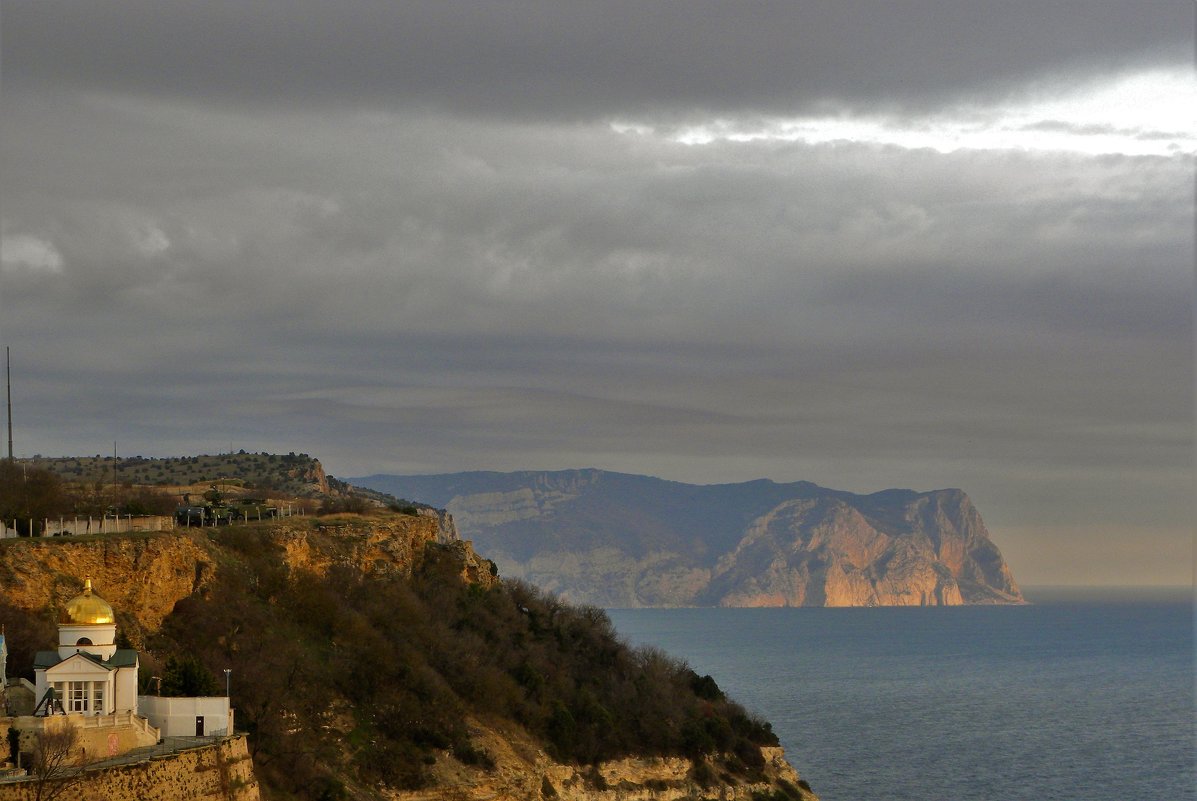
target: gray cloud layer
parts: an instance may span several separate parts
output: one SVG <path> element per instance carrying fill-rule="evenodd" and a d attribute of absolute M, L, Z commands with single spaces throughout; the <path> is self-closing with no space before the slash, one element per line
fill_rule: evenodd
<path fill-rule="evenodd" d="M 284 105 L 297 102 L 394 108 L 415 105 L 462 113 L 587 119 L 616 112 L 798 113 L 823 103 L 916 108 L 1010 91 L 1031 82 L 1105 69 L 1182 61 L 1192 53 L 1192 5 L 1184 0 L 1158 0 L 1146 8 L 1142 4 L 1080 0 L 846 2 L 839 0 L 732 3 L 704 0 L 577 2 L 388 3 L 359 0 L 278 3 L 231 0 L 117 0 L 100 4 L 53 0 L 7 2 L 4 11 L 5 80 L 166 95 L 234 99 Z"/>
<path fill-rule="evenodd" d="M 312 451 L 336 473 L 598 466 L 697 481 L 803 478 L 852 489 L 962 485 L 976 498 L 1003 546 L 1054 567 L 1037 580 L 1078 580 L 1103 573 L 1059 566 L 1096 545 L 1098 523 L 1150 541 L 1174 581 L 1192 508 L 1192 158 L 907 149 L 855 143 L 714 143 L 699 147 L 612 131 L 609 119 L 673 120 L 842 108 L 910 114 L 1107 77 L 1133 66 L 1181 66 L 1192 52 L 1192 4 L 1048 3 L 760 4 L 324 4 L 54 3 L 5 3 L 0 163 L 4 195 L 0 330 L 14 350 L 17 452 L 106 452 L 117 438 L 126 452 L 166 454 L 235 448 Z M 1125 546 L 1103 533 L 1102 559 Z"/>

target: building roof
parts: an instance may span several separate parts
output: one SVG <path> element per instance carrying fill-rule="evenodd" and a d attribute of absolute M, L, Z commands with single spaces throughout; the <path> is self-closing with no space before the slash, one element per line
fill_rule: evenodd
<path fill-rule="evenodd" d="M 118 649 L 109 660 L 105 660 L 98 656 L 81 650 L 66 657 L 62 657 L 57 651 L 37 651 L 34 662 L 34 669 L 49 669 L 66 660 L 77 655 L 87 659 L 102 667 L 109 669 L 115 669 L 127 667 L 133 667 L 138 664 L 138 651 L 131 649 Z"/>

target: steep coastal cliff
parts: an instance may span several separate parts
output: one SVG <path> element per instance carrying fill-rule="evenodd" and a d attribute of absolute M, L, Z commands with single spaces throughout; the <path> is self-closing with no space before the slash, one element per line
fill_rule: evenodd
<path fill-rule="evenodd" d="M 660 606 L 839 606 L 1022 603 L 1021 591 L 971 500 L 958 488 L 923 493 L 896 489 L 863 496 L 806 483 L 780 484 L 765 480 L 729 485 L 697 486 L 595 470 L 544 473 L 465 473 L 436 476 L 373 476 L 351 480 L 375 489 L 448 507 L 460 531 L 484 549 L 506 575 L 525 578 L 573 600 L 611 607 Z"/>
<path fill-rule="evenodd" d="M 711 680 L 656 652 L 623 647 L 601 610 L 569 607 L 527 585 L 500 581 L 493 563 L 475 553 L 470 543 L 454 539 L 434 514 L 389 514 L 299 518 L 210 529 L 104 537 L 5 540 L 0 546 L 0 620 L 8 623 L 11 673 L 22 671 L 21 656 L 48 644 L 15 642 L 38 636 L 36 622 L 51 626 L 61 604 L 77 592 L 86 574 L 117 611 L 119 630 L 142 654 L 142 674 L 156 674 L 170 658 L 195 660 L 212 674 L 231 669 L 233 697 L 265 798 L 444 800 L 508 798 L 613 801 L 617 799 L 815 799 L 786 761 L 769 727 L 726 699 Z"/>
<path fill-rule="evenodd" d="M 960 605 L 966 603 L 997 603 L 1021 601 L 1020 592 L 995 545 L 990 541 L 978 513 L 962 491 L 949 490 L 917 495 L 895 507 L 901 517 L 888 524 L 835 497 L 786 501 L 755 520 L 733 552 L 719 559 L 702 597 L 723 606 L 791 606 Z"/>
<path fill-rule="evenodd" d="M 63 603 L 78 593 L 82 576 L 91 576 L 117 612 L 124 633 L 138 645 L 146 635 L 158 631 L 181 599 L 203 593 L 229 555 L 221 544 L 249 530 L 276 548 L 288 573 L 308 573 L 324 577 L 335 564 L 371 575 L 408 577 L 424 561 L 426 545 L 439 544 L 458 553 L 464 581 L 492 582 L 490 563 L 478 556 L 469 544 L 447 540 L 435 516 L 392 515 L 365 523 L 359 518 L 290 518 L 266 525 L 220 529 L 180 529 L 173 532 L 109 536 L 19 539 L 0 541 L 0 594 L 7 605 L 56 617 Z"/>

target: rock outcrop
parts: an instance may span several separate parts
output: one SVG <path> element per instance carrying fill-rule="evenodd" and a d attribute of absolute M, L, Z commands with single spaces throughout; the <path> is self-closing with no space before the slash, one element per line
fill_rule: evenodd
<path fill-rule="evenodd" d="M 736 549 L 718 562 L 705 596 L 724 606 L 900 606 L 959 605 L 966 603 L 959 583 L 980 570 L 972 551 L 977 550 L 957 528 L 962 496 L 947 492 L 922 497 L 906 515 L 915 531 L 899 537 L 876 528 L 859 510 L 836 498 L 786 501 L 754 522 Z M 939 508 L 931 531 L 917 530 L 922 508 L 927 503 Z M 942 513 L 945 502 L 957 512 L 950 516 Z M 975 591 L 971 593 L 970 601 L 982 600 Z M 1008 600 L 1016 598 L 1007 588 Z"/>
<path fill-rule="evenodd" d="M 548 473 L 466 473 L 437 476 L 375 476 L 351 480 L 378 490 L 447 507 L 462 533 L 479 544 L 506 575 L 524 578 L 575 601 L 610 607 L 665 606 L 842 606 L 1022 603 L 1021 591 L 966 493 L 956 488 L 923 493 L 896 489 L 863 496 L 802 482 L 786 485 L 762 480 L 732 485 L 698 486 L 593 470 Z"/>
<path fill-rule="evenodd" d="M 215 528 L 186 528 L 167 533 L 82 538 L 16 539 L 0 541 L 0 593 L 11 606 L 33 610 L 57 610 L 80 590 L 84 576 L 89 576 L 121 617 L 122 630 L 138 645 L 142 634 L 156 631 L 179 601 L 201 590 L 212 577 L 220 560 L 220 538 L 237 536 L 238 526 Z M 287 518 L 266 526 L 271 540 L 283 549 L 287 571 L 303 571 L 322 576 L 334 565 L 351 566 L 368 574 L 376 572 L 409 576 L 427 555 L 426 545 L 434 543 L 454 550 L 460 562 L 463 579 L 488 585 L 497 580 L 494 565 L 474 552 L 471 543 L 447 540 L 437 515 L 393 515 L 380 520 L 348 515 L 322 518 Z"/>
<path fill-rule="evenodd" d="M 0 592 L 7 603 L 22 609 L 57 612 L 65 602 L 79 593 L 84 576 L 90 576 L 121 617 L 120 623 L 134 622 L 132 633 L 156 630 L 178 601 L 201 588 L 211 574 L 214 562 L 206 537 L 196 529 L 169 536 L 141 535 L 87 538 L 9 539 L 0 544 Z"/>
<path fill-rule="evenodd" d="M 439 760 L 435 770 L 438 780 L 436 786 L 427 790 L 393 793 L 390 801 L 491 801 L 495 799 L 519 799 L 525 801 L 697 801 L 704 799 L 727 801 L 751 801 L 755 798 L 788 799 L 795 801 L 819 801 L 816 795 L 787 761 L 782 747 L 762 747 L 765 764 L 759 781 L 739 780 L 729 776 L 716 778 L 716 768 L 705 762 L 712 780 L 708 783 L 697 781 L 694 762 L 682 757 L 628 758 L 584 766 L 558 764 L 523 733 L 512 729 L 501 730 L 473 719 L 469 722 L 472 739 L 493 756 L 496 765 L 490 770 L 469 769 L 449 759 Z"/>

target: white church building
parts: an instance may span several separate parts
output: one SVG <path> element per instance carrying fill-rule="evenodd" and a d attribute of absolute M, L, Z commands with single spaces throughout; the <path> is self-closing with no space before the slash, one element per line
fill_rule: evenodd
<path fill-rule="evenodd" d="M 139 656 L 136 650 L 116 647 L 116 622 L 113 608 L 94 591 L 90 577 L 85 580 L 82 593 L 67 602 L 58 629 L 58 649 L 38 652 L 35 657 L 34 713 L 6 719 L 20 733 L 22 751 L 29 751 L 38 732 L 72 725 L 80 730 L 81 758 L 93 759 L 117 755 L 133 749 L 158 743 L 162 737 L 189 737 L 232 734 L 233 717 L 228 697 L 172 698 L 138 695 Z"/>
<path fill-rule="evenodd" d="M 138 713 L 137 685 L 139 664 L 136 650 L 117 648 L 115 644 L 116 624 L 113 608 L 93 591 L 91 579 L 87 577 L 82 594 L 69 601 L 58 629 L 59 645 L 57 651 L 39 651 L 34 662 L 36 696 L 39 710 L 52 701 L 57 706 L 51 711 L 91 715 L 103 715 L 111 713 Z M 47 689 L 55 689 L 54 699 L 47 699 Z"/>

